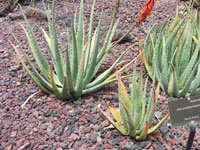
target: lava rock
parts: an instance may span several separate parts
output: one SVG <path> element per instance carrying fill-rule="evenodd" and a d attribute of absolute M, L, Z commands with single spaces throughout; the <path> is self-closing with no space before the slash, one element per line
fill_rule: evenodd
<path fill-rule="evenodd" d="M 79 139 L 79 136 L 76 134 L 72 133 L 70 137 L 71 138 L 75 141 L 75 140 Z"/>
<path fill-rule="evenodd" d="M 170 134 L 169 137 L 172 139 L 174 139 L 174 135 Z"/>
<path fill-rule="evenodd" d="M 64 127 L 61 127 L 56 130 L 56 134 L 60 136 L 63 135 L 64 129 Z"/>
<path fill-rule="evenodd" d="M 142 148 L 145 148 L 147 146 L 148 142 L 146 141 L 142 141 L 140 144 L 141 149 Z"/>
<path fill-rule="evenodd" d="M 95 118 L 94 120 L 94 117 L 92 115 L 88 115 L 87 118 L 88 122 L 95 124 L 98 122 Z"/>
<path fill-rule="evenodd" d="M 0 0 L 0 17 L 5 16 L 10 10 L 14 2 L 14 0 Z"/>
<path fill-rule="evenodd" d="M 45 12 L 42 10 L 34 7 L 28 6 L 24 6 L 23 9 L 25 11 L 25 15 L 28 17 L 26 18 L 33 19 L 36 21 L 47 21 L 47 17 Z M 19 13 L 9 13 L 8 15 L 11 20 L 23 19 L 24 18 L 22 13 L 21 12 Z"/>
<path fill-rule="evenodd" d="M 98 133 L 94 133 L 91 137 L 91 141 L 94 143 L 98 142 L 97 141 L 97 137 L 100 135 Z"/>
<path fill-rule="evenodd" d="M 100 146 L 99 150 L 105 150 L 104 146 L 102 146 L 104 145 Z"/>
<path fill-rule="evenodd" d="M 17 74 L 13 71 L 9 73 L 10 76 L 15 77 L 16 75 Z"/>
<path fill-rule="evenodd" d="M 78 109 L 72 112 L 72 114 L 73 116 L 80 115 L 81 111 Z"/>
<path fill-rule="evenodd" d="M 115 145 L 119 145 L 120 141 L 120 137 L 117 137 L 113 139 L 113 144 Z"/>
<path fill-rule="evenodd" d="M 104 138 L 103 140 L 103 144 L 108 144 L 108 139 Z"/>
<path fill-rule="evenodd" d="M 134 150 L 134 147 L 133 142 L 126 142 L 124 146 L 124 150 Z"/>
<path fill-rule="evenodd" d="M 166 134 L 168 131 L 168 127 L 164 126 L 161 126 L 160 130 L 162 134 Z"/>
<path fill-rule="evenodd" d="M 66 121 L 62 123 L 62 127 L 66 127 L 67 126 L 67 122 Z"/>
<path fill-rule="evenodd" d="M 77 105 L 82 105 L 84 101 L 83 99 L 79 98 L 79 99 L 74 101 L 73 103 Z"/>
<path fill-rule="evenodd" d="M 155 143 L 158 147 L 159 150 L 164 150 L 165 149 L 159 141 L 156 141 Z"/>

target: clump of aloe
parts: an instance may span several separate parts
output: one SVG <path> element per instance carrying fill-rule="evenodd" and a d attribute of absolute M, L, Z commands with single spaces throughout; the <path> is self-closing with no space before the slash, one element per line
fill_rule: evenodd
<path fill-rule="evenodd" d="M 199 31 L 200 27 L 200 23 L 199 12 L 195 10 L 190 10 L 188 7 L 188 12 L 186 16 L 179 18 L 178 14 L 171 26 L 169 24 L 169 18 L 166 19 L 161 28 L 155 25 L 153 25 L 148 34 L 144 43 L 144 46 L 141 46 L 141 51 L 143 51 L 142 59 L 148 72 L 151 78 L 155 73 L 157 81 L 161 76 L 161 89 L 165 92 L 170 96 L 175 97 L 180 97 L 191 96 L 200 94 L 200 33 Z M 154 66 L 156 66 L 154 70 Z"/>
<path fill-rule="evenodd" d="M 93 32 L 93 20 L 94 12 L 95 0 L 93 2 L 92 8 L 90 16 L 90 21 L 87 35 L 85 35 L 84 26 L 85 26 L 83 16 L 83 0 L 81 0 L 78 23 L 76 19 L 76 13 L 72 20 L 71 33 L 67 32 L 68 43 L 65 52 L 67 57 L 63 57 L 58 43 L 58 35 L 56 31 L 55 16 L 55 0 L 53 0 L 52 13 L 52 18 L 50 15 L 50 11 L 45 9 L 47 13 L 48 22 L 49 26 L 49 30 L 48 34 L 44 29 L 40 29 L 44 39 L 48 47 L 49 54 L 51 57 L 52 63 L 49 63 L 45 57 L 38 43 L 30 25 L 30 24 L 25 15 L 24 16 L 25 22 L 25 26 L 21 25 L 24 30 L 30 46 L 31 50 L 41 74 L 36 69 L 36 68 L 31 62 L 23 47 L 19 42 L 13 34 L 19 46 L 18 48 L 12 44 L 22 64 L 30 76 L 35 82 L 45 93 L 54 94 L 60 99 L 65 100 L 72 98 L 79 98 L 80 96 L 88 94 L 96 91 L 100 89 L 104 86 L 113 82 L 117 80 L 114 74 L 111 74 L 113 70 L 118 64 L 121 59 L 134 45 L 131 46 L 123 52 L 113 64 L 106 70 L 98 76 L 96 77 L 97 72 L 98 72 L 105 57 L 111 49 L 112 44 L 111 42 L 115 33 L 119 19 L 115 19 L 118 6 L 116 5 L 110 27 L 105 38 L 102 48 L 99 48 L 100 35 L 102 23 L 102 14 L 99 20 L 98 26 Z M 131 62 L 120 69 L 122 72 Z M 27 65 L 25 62 L 23 58 L 25 58 Z M 117 2 L 119 6 L 119 0 Z"/>
<path fill-rule="evenodd" d="M 118 80 L 118 87 L 119 105 L 119 109 L 114 108 L 110 106 L 109 105 L 109 109 L 111 113 L 114 120 L 106 113 L 105 112 L 101 110 L 103 114 L 112 124 L 121 134 L 126 135 L 127 135 L 136 139 L 137 140 L 144 140 L 147 136 L 148 135 L 156 131 L 164 122 L 168 117 L 170 115 L 168 114 L 158 123 L 154 126 L 152 126 L 155 109 L 157 103 L 160 86 L 160 80 L 156 88 L 153 84 L 153 86 L 150 93 L 150 97 L 148 99 L 147 96 L 147 89 L 148 78 L 146 79 L 144 87 L 143 86 L 143 82 L 142 73 L 139 74 L 140 78 L 138 82 L 136 80 L 136 70 L 134 70 L 132 83 L 131 94 L 130 96 L 128 95 L 125 87 L 118 73 L 116 73 L 116 76 Z"/>

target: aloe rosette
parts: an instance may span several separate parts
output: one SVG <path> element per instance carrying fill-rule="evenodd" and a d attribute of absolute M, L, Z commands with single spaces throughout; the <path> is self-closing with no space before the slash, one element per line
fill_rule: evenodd
<path fill-rule="evenodd" d="M 194 12 L 190 10 L 190 11 L 186 17 L 181 18 L 177 17 L 170 27 L 167 18 L 161 28 L 159 34 L 159 28 L 155 25 L 149 30 L 148 34 L 144 43 L 144 47 L 140 48 L 143 52 L 142 59 L 148 72 L 151 78 L 155 73 L 158 80 L 162 75 L 161 86 L 162 90 L 166 92 L 169 96 L 176 97 L 182 97 L 186 96 L 199 95 L 200 93 L 200 52 L 199 54 L 200 48 L 200 33 L 199 16 L 199 12 L 195 11 Z"/>
<path fill-rule="evenodd" d="M 22 46 L 19 42 L 13 34 L 13 36 L 17 42 L 19 48 L 12 44 L 22 64 L 28 73 L 38 86 L 45 92 L 51 94 L 56 94 L 57 98 L 65 100 L 73 97 L 78 99 L 81 95 L 85 95 L 96 91 L 100 89 L 104 86 L 117 80 L 114 74 L 111 74 L 113 70 L 127 51 L 131 49 L 134 45 L 125 50 L 111 66 L 110 68 L 105 71 L 97 77 L 95 77 L 106 55 L 109 51 L 111 47 L 112 43 L 111 42 L 113 37 L 116 30 L 119 19 L 115 19 L 116 15 L 116 10 L 114 11 L 113 18 L 102 48 L 100 50 L 99 45 L 101 28 L 102 20 L 102 14 L 99 20 L 98 26 L 93 33 L 93 20 L 94 12 L 95 0 L 93 2 L 90 18 L 90 20 L 87 37 L 85 34 L 84 30 L 83 7 L 83 0 L 81 0 L 78 23 L 76 20 L 76 12 L 72 22 L 72 29 L 71 33 L 67 32 L 68 34 L 67 38 L 68 42 L 66 49 L 66 54 L 65 58 L 62 56 L 59 45 L 55 22 L 55 0 L 54 0 L 52 7 L 52 17 L 50 17 L 50 11 L 45 9 L 47 13 L 48 22 L 49 26 L 49 33 L 42 29 L 40 30 L 45 40 L 48 47 L 49 53 L 51 57 L 52 63 L 50 64 L 43 54 L 30 25 L 30 24 L 25 15 L 24 14 L 25 22 L 26 27 L 22 25 L 27 38 L 34 57 L 41 74 L 37 71 L 35 66 L 31 62 L 25 51 Z M 120 69 L 121 72 L 129 65 L 135 60 L 133 60 Z M 27 63 L 22 58 L 24 57 Z"/>
<path fill-rule="evenodd" d="M 121 134 L 126 135 L 127 135 L 136 139 L 137 140 L 143 140 L 150 134 L 157 130 L 168 117 L 170 115 L 168 114 L 158 123 L 154 126 L 152 128 L 153 121 L 153 117 L 158 98 L 159 91 L 160 87 L 160 81 L 155 89 L 154 86 L 150 92 L 150 96 L 147 100 L 146 91 L 148 78 L 147 78 L 143 89 L 143 81 L 142 74 L 140 74 L 140 78 L 138 82 L 136 80 L 136 69 L 133 74 L 132 87 L 131 92 L 131 96 L 128 95 L 125 87 L 118 73 L 117 72 L 116 76 L 118 80 L 118 86 L 119 106 L 119 110 L 110 106 L 109 105 L 109 109 L 112 115 L 115 120 L 114 120 L 105 112 L 101 110 L 103 114 L 112 124 Z M 148 99 L 148 104 L 147 102 Z"/>

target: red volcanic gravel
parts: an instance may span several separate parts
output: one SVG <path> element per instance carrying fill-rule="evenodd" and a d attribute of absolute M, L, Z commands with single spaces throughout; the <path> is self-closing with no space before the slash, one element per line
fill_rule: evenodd
<path fill-rule="evenodd" d="M 188 126 L 183 127 L 173 128 L 170 123 L 170 119 L 167 120 L 158 131 L 148 137 L 145 141 L 139 142 L 126 136 L 122 136 L 117 130 L 107 128 L 110 124 L 100 112 L 99 108 L 106 110 L 108 104 L 116 107 L 118 106 L 117 83 L 112 84 L 93 94 L 74 100 L 64 103 L 56 99 L 54 95 L 46 95 L 41 92 L 37 93 L 34 97 L 29 100 L 22 110 L 21 106 L 25 100 L 31 95 L 40 90 L 33 82 L 23 68 L 18 59 L 11 45 L 8 41 L 9 40 L 15 43 L 10 33 L 11 30 L 20 41 L 32 59 L 32 56 L 23 31 L 18 22 L 24 23 L 23 20 L 11 21 L 7 16 L 0 19 L 0 110 L 0 150 L 64 150 L 69 149 L 73 150 L 77 149 L 82 150 L 108 150 L 106 149 L 118 150 L 122 149 L 127 150 L 140 150 L 145 149 L 154 150 L 183 150 L 186 146 L 188 135 Z M 133 43 L 145 39 L 145 33 L 151 26 L 152 17 L 154 16 L 156 23 L 161 24 L 168 14 L 174 16 L 177 4 L 175 0 L 170 1 L 164 0 L 156 3 L 151 16 L 144 23 L 140 28 L 134 30 L 131 34 L 131 41 L 115 46 L 106 58 L 100 71 L 102 71 L 109 67 L 124 50 Z M 76 7 L 79 6 L 79 1 L 71 2 L 68 0 L 56 0 L 56 7 L 57 29 L 62 49 L 66 41 L 65 40 L 66 26 L 70 26 L 70 15 L 74 13 Z M 136 20 L 140 11 L 145 4 L 145 0 L 122 0 L 118 15 L 121 20 L 117 32 L 128 30 Z M 95 10 L 96 17 L 100 16 L 102 9 L 105 13 L 105 18 L 111 18 L 115 0 L 97 0 Z M 155 122 L 162 118 L 168 111 L 166 95 L 161 95 L 156 112 Z M 38 39 L 40 45 L 48 56 L 47 49 L 36 26 L 37 24 L 47 30 L 47 23 L 32 21 L 31 24 Z M 138 47 L 134 47 L 122 60 L 126 63 L 136 57 L 139 53 Z M 197 123 L 197 132 L 192 149 L 196 150 L 200 150 L 200 137 L 199 133 L 200 125 Z M 87 0 L 84 6 L 86 23 L 88 22 L 92 0 Z M 107 30 L 109 19 L 104 19 L 105 22 L 103 27 Z M 42 8 L 41 2 L 35 2 L 35 7 Z M 132 72 L 132 66 L 126 70 L 127 74 Z M 137 70 L 142 69 L 139 64 L 142 61 L 138 60 Z M 145 70 L 143 70 L 144 76 L 148 76 Z M 128 85 L 130 81 L 124 81 Z"/>

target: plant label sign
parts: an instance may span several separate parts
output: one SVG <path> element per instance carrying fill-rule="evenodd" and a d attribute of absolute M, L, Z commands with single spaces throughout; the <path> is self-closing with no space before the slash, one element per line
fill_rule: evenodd
<path fill-rule="evenodd" d="M 169 110 L 171 122 L 174 127 L 177 126 L 182 126 L 188 124 L 192 121 L 196 122 L 200 121 L 200 96 L 192 96 L 194 97 L 186 98 L 177 99 L 173 98 L 170 98 L 168 101 Z"/>

